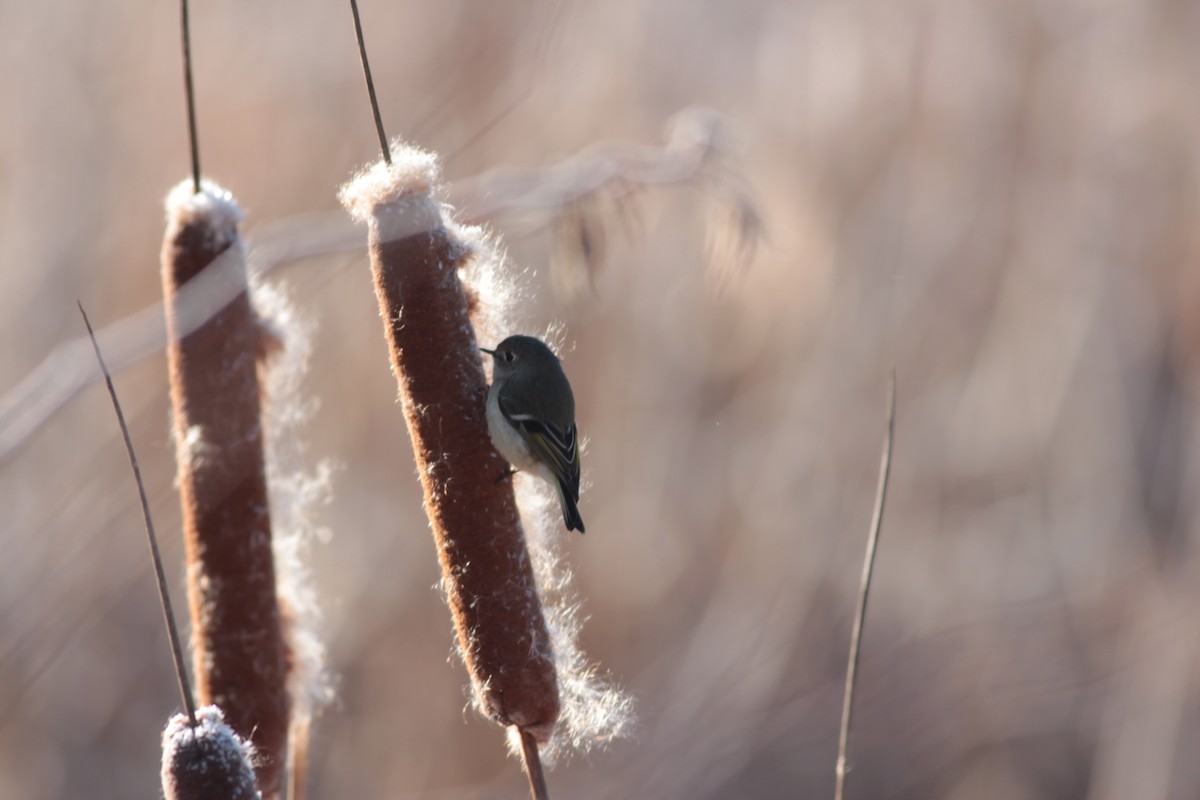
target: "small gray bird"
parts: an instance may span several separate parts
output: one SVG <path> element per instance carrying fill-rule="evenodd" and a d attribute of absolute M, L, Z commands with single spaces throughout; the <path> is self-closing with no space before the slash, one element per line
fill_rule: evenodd
<path fill-rule="evenodd" d="M 494 358 L 493 379 L 486 402 L 486 416 L 490 437 L 495 448 L 516 469 L 534 472 L 556 487 L 567 529 L 584 533 L 584 525 L 578 510 L 580 467 L 573 393 L 558 358 L 546 344 L 535 337 L 516 335 L 506 338 L 494 350 L 480 349 Z"/>

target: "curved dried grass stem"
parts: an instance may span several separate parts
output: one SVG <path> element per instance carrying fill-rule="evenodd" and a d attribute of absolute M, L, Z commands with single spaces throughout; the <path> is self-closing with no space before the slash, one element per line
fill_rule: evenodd
<path fill-rule="evenodd" d="M 144 483 L 129 430 L 109 371 L 87 314 L 81 302 L 76 301 L 82 316 L 114 408 L 138 490 L 152 561 L 154 567 L 161 606 L 172 650 L 172 656 L 181 695 L 189 723 L 193 729 L 197 726 L 196 710 L 186 669 L 182 645 L 172 606 Z"/>
<path fill-rule="evenodd" d="M 896 387 L 894 367 L 890 376 L 885 444 L 881 458 L 880 472 L 872 520 L 866 548 L 848 659 L 836 768 L 835 800 L 844 800 L 846 780 L 849 769 L 847 758 L 852 719 L 853 705 L 861 643 L 868 599 L 889 480 L 894 438 L 895 403 Z"/>

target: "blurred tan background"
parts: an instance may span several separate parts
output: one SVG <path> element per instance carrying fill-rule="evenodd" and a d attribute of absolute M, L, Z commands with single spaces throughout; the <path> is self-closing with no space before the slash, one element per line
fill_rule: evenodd
<path fill-rule="evenodd" d="M 544 226 L 495 224 L 532 290 L 525 331 L 561 321 L 584 434 L 587 534 L 564 543 L 588 619 L 582 646 L 638 699 L 637 735 L 550 774 L 552 797 L 778 798 L 831 796 L 845 656 L 880 453 L 888 365 L 899 378 L 896 460 L 862 657 L 850 798 L 1193 798 L 1200 796 L 1196 509 L 1200 270 L 1200 5 L 1186 0 L 642 2 L 362 2 L 364 22 L 387 130 L 442 153 L 451 182 L 500 165 L 546 167 L 602 139 L 657 144 L 672 114 L 697 103 L 726 113 L 739 131 L 741 166 L 766 232 L 748 269 L 718 293 L 705 265 L 705 188 L 695 181 L 640 193 L 636 236 L 610 235 L 594 294 L 556 296 L 550 278 L 555 242 Z M 338 463 L 311 556 L 338 699 L 316 724 L 311 787 L 313 798 L 524 798 L 528 792 L 496 729 L 469 709 L 411 459 L 362 252 L 293 263 L 272 273 L 315 329 L 307 393 L 321 405 L 301 432 L 307 464 Z M 176 3 L 2 2 L 0 21 L 0 394 L 16 387 L 58 345 L 82 334 L 75 298 L 103 325 L 156 302 L 164 194 L 188 172 Z M 0 466 L 0 797 L 157 797 L 160 730 L 179 704 L 131 479 L 108 400 L 95 384 L 55 413 Z M 234 191 L 247 213 L 247 230 L 314 212 L 338 214 L 336 187 L 377 154 L 346 3 L 196 2 L 193 36 L 203 172 Z M 163 355 L 159 352 L 118 374 L 180 607 L 185 605 Z"/>

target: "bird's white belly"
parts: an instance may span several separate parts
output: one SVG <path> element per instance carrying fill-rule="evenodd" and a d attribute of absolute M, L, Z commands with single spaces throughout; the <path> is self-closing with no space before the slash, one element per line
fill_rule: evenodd
<path fill-rule="evenodd" d="M 514 467 L 518 469 L 531 470 L 537 466 L 537 462 L 521 435 L 503 415 L 495 398 L 489 394 L 486 410 L 486 416 L 490 438 L 497 451 Z"/>

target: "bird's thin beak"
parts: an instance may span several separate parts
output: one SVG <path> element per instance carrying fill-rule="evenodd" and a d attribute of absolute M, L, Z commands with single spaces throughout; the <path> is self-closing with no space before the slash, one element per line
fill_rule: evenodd
<path fill-rule="evenodd" d="M 481 352 L 483 352 L 494 357 L 495 357 L 496 353 L 494 350 L 490 350 L 485 348 L 479 348 Z"/>

